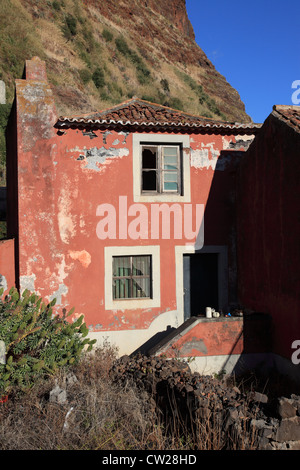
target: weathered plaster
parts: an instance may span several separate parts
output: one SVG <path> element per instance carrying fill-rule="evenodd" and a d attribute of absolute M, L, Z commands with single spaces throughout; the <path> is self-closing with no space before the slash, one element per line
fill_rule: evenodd
<path fill-rule="evenodd" d="M 69 251 L 69 254 L 72 259 L 77 260 L 81 263 L 82 266 L 86 268 L 90 265 L 91 261 L 91 255 L 85 250 L 81 250 L 83 251 Z"/>
<path fill-rule="evenodd" d="M 231 154 L 221 155 L 220 157 L 220 151 L 213 148 L 212 145 L 211 144 L 210 148 L 194 149 L 191 150 L 191 166 L 197 169 L 204 169 L 206 170 L 211 169 L 215 171 L 223 171 L 230 165 L 231 159 Z"/>
<path fill-rule="evenodd" d="M 125 148 L 117 148 L 111 147 L 107 150 L 105 147 L 99 148 L 95 147 L 90 149 L 85 150 L 85 158 L 84 162 L 86 163 L 84 167 L 87 169 L 91 169 L 96 171 L 100 171 L 101 165 L 110 163 L 112 159 L 117 158 L 121 158 L 129 155 L 129 150 Z"/>
<path fill-rule="evenodd" d="M 33 272 L 31 275 L 24 275 L 20 276 L 20 290 L 23 291 L 26 289 L 27 289 L 32 292 L 36 292 L 35 284 L 36 278 L 36 276 Z"/>
<path fill-rule="evenodd" d="M 76 227 L 75 216 L 72 212 L 72 207 L 73 207 L 71 194 L 73 193 L 75 199 L 76 197 L 77 189 L 75 189 L 75 194 L 72 190 L 69 183 L 66 188 L 61 188 L 59 197 L 58 202 L 58 215 L 57 213 L 60 237 L 64 244 L 69 244 L 71 238 L 75 236 Z"/>
<path fill-rule="evenodd" d="M 205 344 L 205 340 L 201 338 L 193 337 L 189 340 L 189 342 L 183 344 L 180 350 L 180 354 L 188 357 L 192 355 L 196 352 L 201 355 L 203 354 L 206 355 L 208 351 L 206 346 Z"/>
<path fill-rule="evenodd" d="M 3 288 L 5 292 L 8 288 L 7 281 L 5 276 L 0 274 L 0 289 Z"/>
<path fill-rule="evenodd" d="M 49 295 L 49 300 L 51 301 L 54 299 L 56 299 L 56 305 L 63 305 L 63 302 L 62 297 L 67 295 L 68 293 L 68 287 L 63 284 L 60 284 L 58 289 L 50 296 Z"/>

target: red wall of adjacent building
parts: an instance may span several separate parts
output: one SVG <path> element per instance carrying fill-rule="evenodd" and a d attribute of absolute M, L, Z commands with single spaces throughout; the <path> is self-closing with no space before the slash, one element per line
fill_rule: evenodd
<path fill-rule="evenodd" d="M 238 245 L 239 291 L 241 302 L 249 308 L 268 313 L 272 316 L 273 326 L 273 352 L 287 358 L 291 357 L 292 352 L 291 345 L 294 340 L 300 339 L 299 276 L 300 255 L 299 246 L 300 235 L 299 224 L 299 189 L 300 173 L 299 169 L 300 141 L 299 134 L 271 114 L 265 122 L 259 134 L 251 145 L 241 166 L 239 180 L 238 207 Z"/>

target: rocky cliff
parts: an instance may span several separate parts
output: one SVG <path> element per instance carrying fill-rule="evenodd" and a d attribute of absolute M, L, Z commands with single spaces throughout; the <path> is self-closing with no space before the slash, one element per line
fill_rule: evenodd
<path fill-rule="evenodd" d="M 195 114 L 217 119 L 244 122 L 250 121 L 238 93 L 215 68 L 195 41 L 194 31 L 187 14 L 185 0 L 54 0 L 43 2 L 36 0 L 2 0 L 0 8 L 0 20 L 4 27 L 1 34 L 0 55 L 0 78 L 7 84 L 8 102 L 13 99 L 14 78 L 20 78 L 25 60 L 37 54 L 46 62 L 49 81 L 52 85 L 59 113 L 87 113 L 107 108 L 134 96 Z"/>

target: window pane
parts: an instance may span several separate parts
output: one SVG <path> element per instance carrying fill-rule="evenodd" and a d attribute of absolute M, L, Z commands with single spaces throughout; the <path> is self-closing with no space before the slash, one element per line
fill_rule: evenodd
<path fill-rule="evenodd" d="M 147 278 L 133 278 L 133 297 L 139 298 L 142 297 L 150 297 L 150 279 L 149 277 Z"/>
<path fill-rule="evenodd" d="M 176 191 L 177 193 L 178 189 L 178 185 L 177 182 L 165 182 L 164 185 L 164 190 L 167 191 Z"/>
<path fill-rule="evenodd" d="M 131 272 L 131 264 L 130 257 L 114 257 L 113 260 L 113 276 L 130 276 Z"/>
<path fill-rule="evenodd" d="M 178 148 L 173 146 L 174 147 L 163 147 L 163 150 L 164 156 L 176 156 L 177 158 L 178 152 Z"/>
<path fill-rule="evenodd" d="M 178 177 L 177 172 L 164 172 L 164 182 L 176 182 L 177 184 Z"/>
<path fill-rule="evenodd" d="M 143 171 L 142 176 L 142 190 L 145 191 L 157 191 L 157 182 L 156 171 L 150 171 L 152 170 L 148 171 Z"/>
<path fill-rule="evenodd" d="M 164 172 L 163 177 L 163 183 L 164 191 L 178 191 L 178 172 L 176 171 L 174 172 Z"/>
<path fill-rule="evenodd" d="M 135 256 L 134 255 L 132 265 L 133 263 L 132 272 L 133 276 L 137 276 L 138 275 L 142 276 L 146 275 L 150 275 L 150 256 Z"/>
<path fill-rule="evenodd" d="M 153 148 L 143 148 L 142 153 L 142 168 L 145 169 L 156 169 L 157 167 L 157 148 L 155 147 Z"/>
<path fill-rule="evenodd" d="M 113 298 L 116 299 L 123 299 L 130 298 L 130 284 L 131 280 L 126 278 L 124 279 L 116 279 L 114 280 L 113 291 Z"/>
<path fill-rule="evenodd" d="M 171 156 L 169 156 L 164 158 L 164 169 L 173 170 L 177 170 L 177 157 Z"/>

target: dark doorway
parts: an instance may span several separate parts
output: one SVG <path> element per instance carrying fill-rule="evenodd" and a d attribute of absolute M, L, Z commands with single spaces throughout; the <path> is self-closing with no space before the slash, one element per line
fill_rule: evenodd
<path fill-rule="evenodd" d="M 200 316 L 205 315 L 206 307 L 208 306 L 218 310 L 219 306 L 218 289 L 218 253 L 194 253 L 196 254 L 183 255 L 183 268 L 184 304 L 184 319 L 186 320 L 192 316 Z"/>

